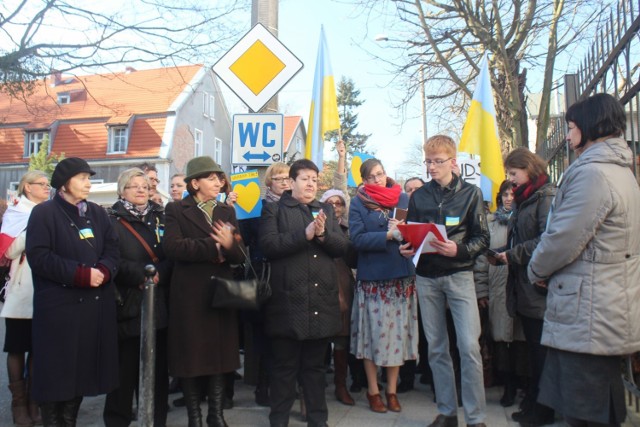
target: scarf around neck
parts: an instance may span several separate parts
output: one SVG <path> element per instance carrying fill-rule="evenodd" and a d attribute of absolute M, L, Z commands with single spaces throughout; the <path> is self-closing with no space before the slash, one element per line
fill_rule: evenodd
<path fill-rule="evenodd" d="M 367 208 L 373 210 L 389 210 L 397 206 L 402 190 L 400 186 L 391 178 L 387 178 L 387 185 L 383 187 L 376 185 L 366 184 L 359 189 L 357 194 L 360 199 Z"/>
<path fill-rule="evenodd" d="M 539 189 L 548 182 L 549 178 L 547 174 L 544 174 L 537 177 L 536 181 L 530 181 L 524 184 L 518 186 L 513 189 L 514 195 L 514 200 L 518 206 L 525 201 Z"/>
<path fill-rule="evenodd" d="M 217 201 L 214 199 L 205 202 L 201 201 L 195 196 L 193 196 L 198 208 L 204 213 L 207 220 L 210 225 L 212 224 L 212 217 L 214 209 L 217 205 Z"/>
<path fill-rule="evenodd" d="M 265 199 L 269 202 L 277 202 L 279 201 L 281 196 L 276 195 L 269 187 L 266 188 Z"/>
<path fill-rule="evenodd" d="M 134 204 L 128 201 L 121 197 L 119 200 L 127 212 L 136 218 L 143 219 L 149 212 L 152 206 L 147 201 L 147 203 L 143 210 L 139 210 Z"/>
<path fill-rule="evenodd" d="M 495 221 L 502 225 L 506 225 L 508 223 L 509 219 L 511 216 L 513 211 L 511 210 L 507 211 L 504 207 L 505 206 L 501 206 L 494 212 L 493 216 Z"/>

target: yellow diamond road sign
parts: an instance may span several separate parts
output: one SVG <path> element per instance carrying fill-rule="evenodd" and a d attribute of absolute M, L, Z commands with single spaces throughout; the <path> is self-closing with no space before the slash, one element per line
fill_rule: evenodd
<path fill-rule="evenodd" d="M 288 82 L 303 66 L 302 62 L 296 57 L 274 36 L 262 25 L 258 23 L 233 47 L 213 66 L 213 70 L 218 76 L 252 111 L 257 112 L 279 91 L 285 86 Z"/>

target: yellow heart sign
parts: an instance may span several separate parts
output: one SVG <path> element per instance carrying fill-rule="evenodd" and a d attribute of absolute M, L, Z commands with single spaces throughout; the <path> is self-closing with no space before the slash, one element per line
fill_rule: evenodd
<path fill-rule="evenodd" d="M 362 179 L 360 173 L 360 168 L 363 162 L 361 157 L 357 156 L 352 157 L 351 166 L 351 173 L 356 186 L 358 186 L 362 183 Z"/>
<path fill-rule="evenodd" d="M 246 185 L 241 184 L 237 184 L 233 187 L 233 191 L 237 193 L 238 195 L 236 203 L 246 212 L 251 212 L 259 201 L 260 199 L 260 188 L 255 182 L 251 182 L 245 186 Z"/>

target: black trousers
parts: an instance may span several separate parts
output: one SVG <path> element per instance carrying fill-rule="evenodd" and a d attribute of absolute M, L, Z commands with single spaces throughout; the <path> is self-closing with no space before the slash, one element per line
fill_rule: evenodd
<path fill-rule="evenodd" d="M 272 426 L 288 425 L 290 410 L 296 398 L 298 377 L 303 388 L 309 426 L 325 425 L 328 419 L 328 411 L 325 396 L 326 381 L 325 377 L 326 369 L 324 362 L 325 351 L 330 338 L 311 340 L 298 340 L 286 338 L 272 338 L 272 369 L 270 375 L 270 388 L 271 410 L 269 417 Z"/>
<path fill-rule="evenodd" d="M 537 319 L 519 315 L 528 348 L 530 379 L 528 394 L 534 403 L 537 399 L 539 388 L 539 384 L 542 371 L 544 366 L 547 348 L 541 344 L 541 338 L 543 327 L 543 319 Z"/>
<path fill-rule="evenodd" d="M 132 405 L 134 392 L 138 391 L 140 351 L 140 337 L 119 339 L 119 388 L 107 394 L 103 414 L 103 419 L 106 427 L 128 427 L 132 421 Z M 156 332 L 155 393 L 155 399 L 154 426 L 163 427 L 166 423 L 168 407 L 168 377 L 167 328 Z"/>

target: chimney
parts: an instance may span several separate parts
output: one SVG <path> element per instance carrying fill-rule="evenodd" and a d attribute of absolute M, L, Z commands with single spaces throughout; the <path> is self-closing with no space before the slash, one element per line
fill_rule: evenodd
<path fill-rule="evenodd" d="M 61 82 L 61 76 L 62 76 L 60 71 L 53 69 L 51 70 L 50 79 L 51 83 L 49 84 L 53 87 L 58 86 Z"/>
<path fill-rule="evenodd" d="M 128 74 L 138 71 L 136 69 L 130 66 L 127 66 L 125 69 L 125 73 Z"/>

